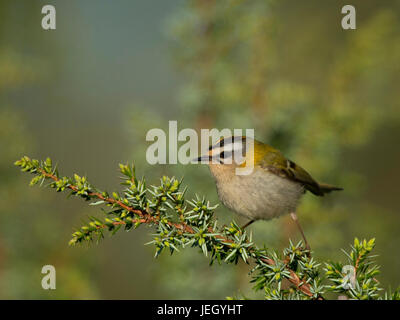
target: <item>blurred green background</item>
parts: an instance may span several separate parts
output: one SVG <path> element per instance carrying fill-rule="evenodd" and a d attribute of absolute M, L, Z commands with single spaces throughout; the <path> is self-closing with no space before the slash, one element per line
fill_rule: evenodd
<path fill-rule="evenodd" d="M 377 253 L 382 272 L 379 280 L 386 286 L 397 287 L 400 282 L 400 232 L 399 182 L 400 94 L 400 1 L 352 0 L 357 12 L 357 30 L 341 29 L 343 1 L 204 0 L 134 1 L 25 1 L 0 0 L 0 299 L 58 298 L 153 299 L 194 299 L 221 298 L 239 293 L 257 299 L 249 284 L 248 265 L 208 267 L 208 261 L 198 251 L 188 249 L 171 257 L 166 254 L 155 261 L 152 247 L 144 246 L 151 232 L 149 227 L 116 235 L 88 248 L 66 246 L 73 230 L 86 215 L 101 215 L 98 209 L 48 190 L 28 187 L 28 177 L 12 165 L 15 160 L 25 154 L 38 158 L 49 156 L 59 163 L 62 174 L 86 174 L 94 185 L 107 190 L 119 189 L 118 162 L 134 162 L 150 183 L 163 174 L 182 176 L 190 187 L 189 196 L 199 193 L 218 203 L 214 183 L 206 166 L 151 166 L 145 162 L 146 132 L 152 128 L 168 128 L 168 120 L 178 120 L 178 128 L 254 128 L 256 138 L 273 145 L 309 171 L 316 179 L 345 187 L 345 191 L 322 199 L 306 194 L 299 209 L 299 217 L 317 259 L 345 259 L 339 248 L 347 248 L 355 237 L 377 237 Z M 251 226 L 257 243 L 281 250 L 290 239 L 299 240 L 299 234 L 287 216 L 270 222 L 259 222 Z M 57 30 L 45 32 L 41 27 L 41 7 L 52 3 L 57 9 Z M 46 291 L 41 288 L 41 267 L 47 264 L 55 265 L 57 272 L 57 289 Z M 221 205 L 216 214 L 223 223 L 239 219 Z"/>

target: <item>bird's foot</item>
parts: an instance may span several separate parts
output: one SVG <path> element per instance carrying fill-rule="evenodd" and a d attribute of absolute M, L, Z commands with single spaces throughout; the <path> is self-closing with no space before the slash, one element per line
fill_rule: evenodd
<path fill-rule="evenodd" d="M 305 248 L 307 256 L 310 258 L 311 256 L 311 249 L 310 245 L 306 242 L 305 244 Z"/>
<path fill-rule="evenodd" d="M 245 228 L 252 224 L 255 220 L 251 220 L 240 228 L 242 229 L 240 230 L 244 231 Z"/>

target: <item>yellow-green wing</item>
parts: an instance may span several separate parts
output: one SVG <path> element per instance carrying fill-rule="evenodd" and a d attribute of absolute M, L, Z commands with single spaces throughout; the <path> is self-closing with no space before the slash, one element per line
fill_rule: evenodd
<path fill-rule="evenodd" d="M 305 189 L 309 191 L 318 196 L 323 196 L 327 192 L 334 190 L 341 190 L 341 188 L 334 187 L 329 185 L 321 185 L 313 179 L 309 173 L 301 167 L 292 161 L 285 158 L 282 153 L 278 150 L 268 145 L 264 145 L 264 148 L 266 148 L 263 158 L 260 162 L 261 167 L 271 172 L 280 176 L 302 184 Z"/>

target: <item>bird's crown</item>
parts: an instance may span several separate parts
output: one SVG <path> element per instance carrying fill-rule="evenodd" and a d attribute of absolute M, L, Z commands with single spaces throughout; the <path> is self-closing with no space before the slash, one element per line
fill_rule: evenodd
<path fill-rule="evenodd" d="M 207 160 L 212 163 L 217 164 L 230 164 L 243 165 L 248 157 L 253 156 L 258 154 L 255 152 L 254 147 L 258 148 L 259 142 L 249 137 L 243 136 L 231 136 L 222 138 L 214 144 L 209 147 L 208 154 L 202 157 L 203 160 Z"/>

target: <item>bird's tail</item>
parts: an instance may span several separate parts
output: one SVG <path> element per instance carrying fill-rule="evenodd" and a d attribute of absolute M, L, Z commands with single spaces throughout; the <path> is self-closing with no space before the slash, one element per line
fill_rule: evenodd
<path fill-rule="evenodd" d="M 330 193 L 332 191 L 339 191 L 343 190 L 343 188 L 334 186 L 332 185 L 321 183 L 319 183 L 319 187 L 323 194 L 328 193 Z"/>

